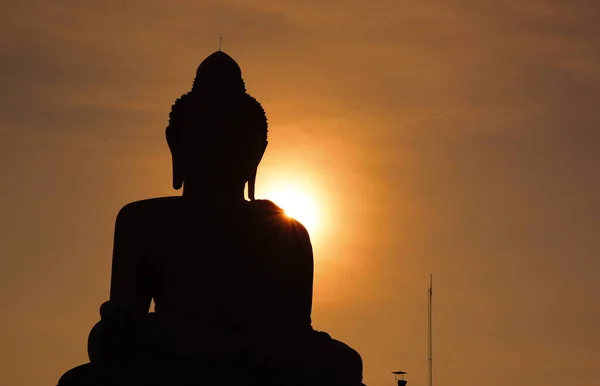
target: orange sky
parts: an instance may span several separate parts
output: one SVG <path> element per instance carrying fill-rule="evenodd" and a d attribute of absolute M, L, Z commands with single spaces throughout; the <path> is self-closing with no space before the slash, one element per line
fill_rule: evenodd
<path fill-rule="evenodd" d="M 596 298 L 600 290 L 600 183 L 598 178 L 600 101 L 600 4 L 595 0 L 486 0 L 368 0 L 161 1 L 21 1 L 4 5 L 0 18 L 0 299 L 3 311 L 0 321 L 0 366 L 3 384 L 15 386 L 52 385 L 65 370 L 86 361 L 86 334 L 98 318 L 98 307 L 108 296 L 113 225 L 117 210 L 128 201 L 171 194 L 170 159 L 163 133 L 171 103 L 190 88 L 197 64 L 218 47 L 218 36 L 224 36 L 223 49 L 240 63 L 249 92 L 264 104 L 270 123 L 270 145 L 257 181 L 257 197 L 268 184 L 293 176 L 317 194 L 327 228 L 314 235 L 316 265 L 314 326 L 355 347 L 363 356 L 368 386 L 394 385 L 390 370 L 408 370 L 409 386 L 426 385 L 428 274 L 434 274 L 435 383 L 450 386 L 596 385 L 600 374 L 600 312 Z"/>

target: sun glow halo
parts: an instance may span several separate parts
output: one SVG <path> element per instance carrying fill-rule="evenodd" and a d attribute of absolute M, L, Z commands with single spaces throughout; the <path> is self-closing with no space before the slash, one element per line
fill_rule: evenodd
<path fill-rule="evenodd" d="M 270 190 L 266 196 L 266 197 L 284 210 L 287 216 L 295 219 L 304 225 L 311 235 L 315 232 L 318 227 L 319 218 L 317 206 L 311 195 L 304 191 L 291 186 Z"/>

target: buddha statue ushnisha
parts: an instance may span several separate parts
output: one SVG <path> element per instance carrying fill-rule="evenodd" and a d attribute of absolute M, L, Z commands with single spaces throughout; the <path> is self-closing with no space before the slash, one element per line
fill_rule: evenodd
<path fill-rule="evenodd" d="M 254 199 L 258 166 L 267 147 L 267 119 L 261 104 L 247 93 L 239 65 L 223 51 L 217 51 L 206 58 L 198 68 L 191 91 L 178 98 L 172 107 L 166 137 L 172 156 L 173 188 L 184 190 L 181 196 L 155 198 L 126 204 L 116 218 L 110 293 L 110 299 L 100 307 L 100 322 L 93 327 L 88 340 L 89 363 L 70 370 L 59 380 L 59 386 L 108 385 L 126 384 L 131 385 L 225 385 L 243 378 L 250 385 L 281 385 L 283 377 L 288 385 L 357 386 L 362 383 L 362 361 L 360 355 L 348 346 L 312 328 L 313 254 L 309 235 L 303 226 L 270 201 Z M 154 312 L 149 312 L 152 299 L 155 304 Z M 249 199 L 245 198 L 246 183 Z"/>

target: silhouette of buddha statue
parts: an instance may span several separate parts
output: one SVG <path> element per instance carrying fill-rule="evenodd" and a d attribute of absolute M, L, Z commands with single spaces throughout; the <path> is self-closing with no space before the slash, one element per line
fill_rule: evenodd
<path fill-rule="evenodd" d="M 294 385 L 362 385 L 362 360 L 356 351 L 311 326 L 313 275 L 313 255 L 309 235 L 303 226 L 270 201 L 254 199 L 254 189 L 257 169 L 267 146 L 267 118 L 259 102 L 247 93 L 239 65 L 224 52 L 218 51 L 206 58 L 199 66 L 191 91 L 180 97 L 172 107 L 166 137 L 172 156 L 173 188 L 184 190 L 181 196 L 156 198 L 130 203 L 121 209 L 116 219 L 110 297 L 100 308 L 101 320 L 92 329 L 88 341 L 90 363 L 70 370 L 59 380 L 59 386 L 138 384 L 182 385 L 187 383 L 225 385 L 236 375 L 243 376 L 248 384 L 274 385 L 284 383 Z M 243 195 L 247 184 L 249 200 Z M 149 312 L 152 299 L 156 310 Z"/>

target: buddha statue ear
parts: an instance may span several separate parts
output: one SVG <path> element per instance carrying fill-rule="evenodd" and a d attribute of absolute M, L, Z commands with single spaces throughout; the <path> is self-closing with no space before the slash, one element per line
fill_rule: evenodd
<path fill-rule="evenodd" d="M 255 184 L 257 172 L 257 166 L 252 172 L 250 177 L 248 181 L 248 196 L 250 200 L 251 201 L 255 201 Z"/>
<path fill-rule="evenodd" d="M 258 166 L 260 162 L 261 161 L 268 144 L 268 141 L 265 141 L 261 151 L 256 162 L 256 166 L 251 173 L 251 174 L 248 181 L 248 196 L 250 200 L 251 201 L 255 201 L 255 185 L 257 173 Z"/>
<path fill-rule="evenodd" d="M 184 178 L 184 163 L 180 156 L 174 155 L 172 157 L 172 167 L 173 187 L 175 190 L 179 190 L 182 187 Z"/>
<path fill-rule="evenodd" d="M 168 126 L 166 130 L 166 137 L 168 145 L 172 155 L 172 167 L 173 189 L 178 190 L 182 187 L 184 178 L 184 161 L 178 146 L 179 142 L 177 133 L 172 126 Z"/>

